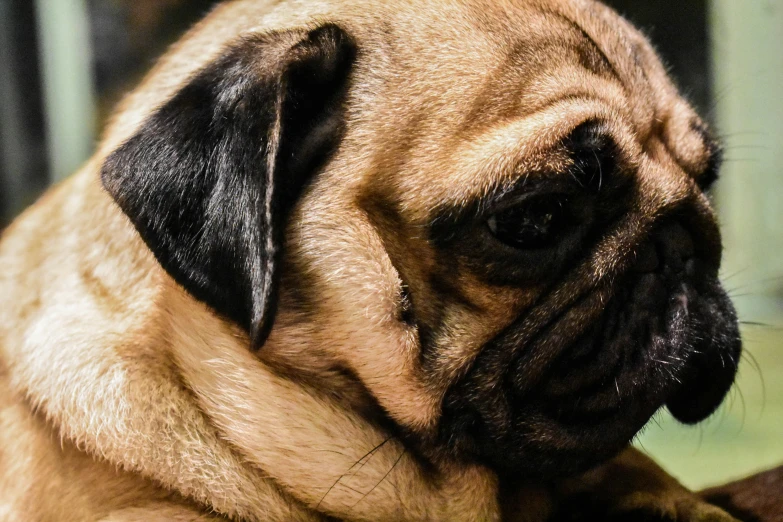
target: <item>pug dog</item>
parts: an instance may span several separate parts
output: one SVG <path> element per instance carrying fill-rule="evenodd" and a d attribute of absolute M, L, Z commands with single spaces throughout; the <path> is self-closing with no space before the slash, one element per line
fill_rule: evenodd
<path fill-rule="evenodd" d="M 655 517 L 671 520 L 734 520 L 687 491 L 627 444 L 663 405 L 684 423 L 695 423 L 712 414 L 732 384 L 741 347 L 734 310 L 718 280 L 722 241 L 706 192 L 719 174 L 720 148 L 703 122 L 679 95 L 646 39 L 611 9 L 589 0 L 236 0 L 220 5 L 171 49 L 137 90 L 124 100 L 94 155 L 80 171 L 48 193 L 4 232 L 0 246 L 0 412 L 0 516 L 3 520 L 530 521 L 559 517 Z"/>

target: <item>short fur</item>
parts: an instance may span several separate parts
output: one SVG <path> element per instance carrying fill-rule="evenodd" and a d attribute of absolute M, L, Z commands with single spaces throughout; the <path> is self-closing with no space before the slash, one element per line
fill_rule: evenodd
<path fill-rule="evenodd" d="M 696 422 L 715 409 L 732 382 L 740 347 L 733 310 L 716 280 L 722 245 L 704 190 L 716 175 L 719 149 L 696 114 L 677 93 L 647 41 L 614 12 L 590 0 L 302 1 L 235 0 L 221 5 L 186 35 L 122 104 L 93 157 L 78 173 L 49 192 L 4 232 L 0 246 L 0 408 L 0 518 L 4 520 L 294 520 L 440 521 L 544 520 L 569 496 L 590 492 L 615 511 L 644 509 L 680 520 L 733 520 L 704 503 L 627 446 L 634 434 L 663 403 L 684 421 Z M 548 253 L 503 246 L 489 235 L 485 223 L 530 197 L 530 191 L 568 192 L 567 206 L 579 219 Z M 573 477 L 621 453 L 581 478 Z"/>

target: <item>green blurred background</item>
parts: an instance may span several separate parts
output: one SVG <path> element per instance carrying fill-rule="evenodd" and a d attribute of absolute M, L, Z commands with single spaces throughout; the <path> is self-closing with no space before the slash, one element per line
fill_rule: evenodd
<path fill-rule="evenodd" d="M 714 193 L 723 228 L 726 249 L 722 274 L 742 317 L 745 348 L 738 381 L 727 401 L 712 418 L 696 427 L 681 427 L 663 411 L 649 424 L 636 442 L 690 487 L 698 488 L 730 480 L 783 462 L 783 270 L 783 208 L 780 203 L 783 190 L 783 0 L 613 0 L 609 2 L 650 35 L 682 90 L 717 131 L 726 145 L 726 162 Z M 74 171 L 89 154 L 111 109 L 165 48 L 215 4 L 215 0 L 0 0 L 0 228 L 51 184 Z"/>

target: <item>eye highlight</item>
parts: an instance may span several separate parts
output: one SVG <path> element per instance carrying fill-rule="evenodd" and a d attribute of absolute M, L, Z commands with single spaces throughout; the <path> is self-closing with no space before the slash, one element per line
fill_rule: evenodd
<path fill-rule="evenodd" d="M 526 250 L 546 248 L 553 245 L 558 239 L 568 223 L 567 204 L 567 196 L 560 194 L 548 194 L 528 198 L 513 206 L 493 214 L 486 221 L 487 227 L 492 235 L 499 241 L 513 248 Z"/>

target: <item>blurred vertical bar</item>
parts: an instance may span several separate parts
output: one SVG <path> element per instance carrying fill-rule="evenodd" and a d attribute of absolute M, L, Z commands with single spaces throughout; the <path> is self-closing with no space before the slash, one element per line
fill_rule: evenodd
<path fill-rule="evenodd" d="M 23 116 L 20 112 L 21 104 L 19 88 L 14 81 L 14 46 L 12 24 L 13 16 L 11 3 L 3 1 L 0 5 L 0 123 L 0 159 L 2 163 L 0 167 L 0 185 L 3 189 L 0 195 L 0 224 L 10 221 L 24 195 L 25 146 L 22 142 L 24 136 L 23 127 Z"/>
<path fill-rule="evenodd" d="M 776 321 L 781 316 L 780 298 L 783 293 L 783 144 L 783 0 L 711 0 L 712 57 L 717 105 L 717 124 L 726 144 L 726 161 L 717 195 L 727 249 L 723 273 L 728 278 L 727 287 L 744 288 L 737 294 L 751 294 L 734 298 L 742 317 L 752 320 Z"/>
<path fill-rule="evenodd" d="M 86 0 L 35 0 L 40 48 L 40 58 L 47 132 L 50 175 L 53 182 L 60 180 L 76 170 L 90 154 L 94 146 L 95 129 L 97 124 L 93 81 L 88 12 Z"/>

